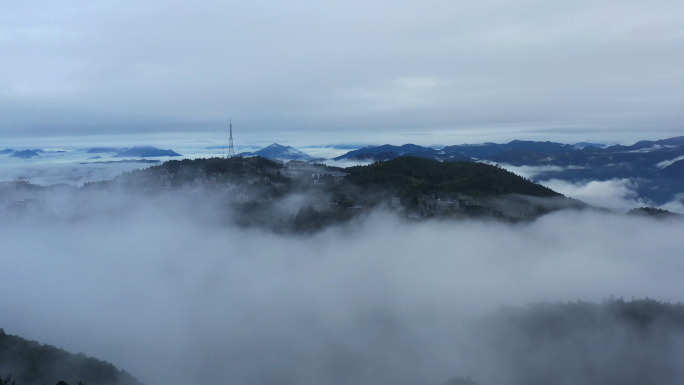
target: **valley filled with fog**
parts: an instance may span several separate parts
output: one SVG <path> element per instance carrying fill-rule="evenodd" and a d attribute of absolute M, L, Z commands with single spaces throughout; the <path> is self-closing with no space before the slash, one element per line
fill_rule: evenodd
<path fill-rule="evenodd" d="M 633 363 L 652 374 L 656 369 L 664 376 L 659 383 L 683 378 L 684 340 L 681 325 L 635 338 L 624 324 L 603 320 L 599 329 L 585 329 L 580 319 L 568 337 L 533 338 L 505 321 L 505 307 L 523 308 L 530 303 L 580 300 L 599 303 L 610 298 L 653 298 L 674 303 L 682 301 L 684 264 L 682 258 L 684 221 L 620 215 L 606 212 L 566 210 L 548 214 L 532 222 L 513 224 L 490 220 L 408 222 L 378 208 L 362 218 L 308 235 L 280 235 L 264 229 L 225 224 L 226 208 L 209 199 L 203 202 L 176 196 L 145 197 L 109 194 L 86 202 L 92 214 L 80 221 L 64 222 L 26 220 L 0 224 L 0 262 L 5 273 L 0 281 L 0 324 L 7 332 L 104 359 L 129 372 L 146 384 L 437 384 L 453 378 L 470 376 L 480 384 L 515 384 L 553 372 L 560 385 L 567 378 L 586 383 L 611 383 Z M 654 359 L 665 351 L 668 359 Z M 635 354 L 621 357 L 626 348 Z"/>

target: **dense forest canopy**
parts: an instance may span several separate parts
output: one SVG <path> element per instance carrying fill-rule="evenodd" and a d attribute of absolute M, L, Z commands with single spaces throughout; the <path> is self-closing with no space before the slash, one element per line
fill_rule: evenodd
<path fill-rule="evenodd" d="M 646 298 L 628 301 L 611 298 L 599 304 L 584 302 L 553 303 L 545 302 L 532 304 L 525 308 L 505 308 L 480 325 L 488 337 L 487 342 L 501 364 L 500 370 L 507 374 L 511 384 L 561 385 L 566 384 L 611 385 L 680 384 L 684 378 L 682 363 L 684 356 L 684 305 L 680 303 L 674 304 Z"/>
<path fill-rule="evenodd" d="M 389 161 L 379 162 L 370 165 L 347 168 L 349 182 L 358 186 L 370 189 L 383 189 L 400 191 L 403 195 L 439 193 L 453 194 L 458 193 L 473 197 L 485 197 L 512 194 L 528 195 L 538 197 L 555 197 L 560 195 L 552 190 L 521 177 L 499 167 L 482 163 L 461 161 L 440 161 L 408 156 L 404 156 Z"/>
<path fill-rule="evenodd" d="M 32 385 L 55 384 L 61 381 L 74 385 L 81 382 L 90 385 L 142 385 L 139 381 L 126 372 L 118 369 L 110 363 L 82 354 L 73 354 L 56 347 L 28 340 L 14 335 L 6 334 L 4 330 L 0 328 L 0 374 L 7 376 L 11 375 L 11 381 L 16 381 L 17 385 Z"/>

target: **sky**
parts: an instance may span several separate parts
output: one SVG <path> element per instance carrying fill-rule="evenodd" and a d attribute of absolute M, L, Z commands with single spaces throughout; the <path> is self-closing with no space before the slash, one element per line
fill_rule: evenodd
<path fill-rule="evenodd" d="M 681 135 L 684 110 L 684 3 L 676 0 L 566 2 L 531 0 L 461 2 L 436 0 L 418 1 L 210 1 L 44 1 L 1 2 L 0 12 L 0 139 L 7 142 L 91 141 L 133 141 L 140 136 L 150 145 L 171 135 L 225 141 L 228 118 L 232 115 L 238 144 L 279 142 L 298 146 L 337 143 L 403 144 L 409 142 L 425 145 L 508 141 L 514 139 L 627 142 Z"/>

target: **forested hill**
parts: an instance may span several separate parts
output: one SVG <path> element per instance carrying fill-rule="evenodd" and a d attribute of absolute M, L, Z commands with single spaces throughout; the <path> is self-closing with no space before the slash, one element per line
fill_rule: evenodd
<path fill-rule="evenodd" d="M 0 376 L 4 377 L 11 375 L 18 385 L 54 385 L 61 381 L 74 385 L 80 382 L 90 385 L 142 385 L 139 381 L 126 372 L 118 369 L 112 364 L 92 357 L 88 357 L 81 353 L 77 354 L 70 353 L 50 345 L 45 345 L 13 335 L 7 334 L 0 328 Z"/>
<path fill-rule="evenodd" d="M 536 303 L 523 308 L 505 308 L 479 325 L 489 339 L 485 344 L 491 349 L 488 353 L 504 368 L 508 368 L 513 384 L 540 384 L 549 385 L 564 384 L 607 385 L 684 384 L 684 305 L 657 301 L 647 298 L 628 301 L 612 298 L 600 304 L 582 302 L 554 303 Z"/>
<path fill-rule="evenodd" d="M 347 179 L 352 184 L 369 189 L 381 189 L 398 192 L 403 195 L 440 193 L 451 194 L 461 194 L 473 197 L 486 197 L 516 194 L 540 197 L 551 197 L 562 196 L 559 193 L 521 177 L 513 173 L 496 166 L 481 163 L 460 161 L 452 162 L 446 161 L 442 162 L 428 159 L 409 156 L 404 156 L 389 161 L 379 162 L 365 166 L 350 167 L 345 170 L 348 174 Z"/>

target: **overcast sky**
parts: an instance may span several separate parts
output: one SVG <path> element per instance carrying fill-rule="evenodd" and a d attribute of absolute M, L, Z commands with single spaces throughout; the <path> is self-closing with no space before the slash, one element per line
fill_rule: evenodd
<path fill-rule="evenodd" d="M 494 141 L 522 138 L 569 140 L 597 139 L 619 141 L 628 138 L 655 139 L 684 133 L 684 4 L 681 0 L 617 1 L 578 0 L 565 2 L 536 0 L 310 1 L 306 0 L 192 1 L 70 1 L 50 2 L 25 0 L 0 2 L 0 138 L 200 132 L 222 131 L 231 114 L 237 127 L 255 137 L 307 134 L 307 141 L 382 141 L 383 135 L 401 135 L 391 142 L 472 142 L 482 138 Z"/>

